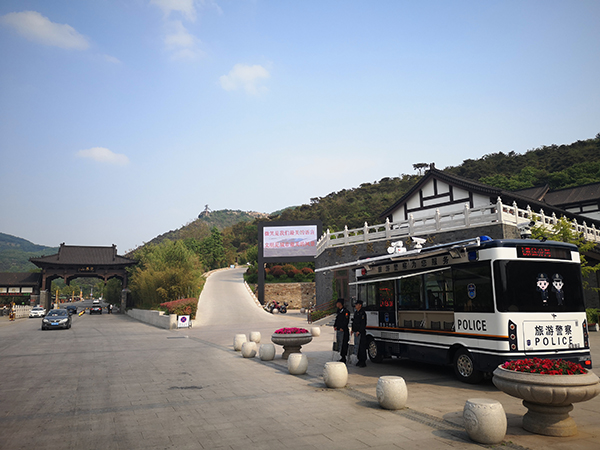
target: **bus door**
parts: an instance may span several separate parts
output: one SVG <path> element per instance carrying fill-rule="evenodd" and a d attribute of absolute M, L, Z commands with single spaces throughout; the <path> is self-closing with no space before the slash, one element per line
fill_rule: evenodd
<path fill-rule="evenodd" d="M 393 328 L 397 327 L 397 312 L 395 300 L 394 282 L 393 280 L 383 281 L 384 282 L 377 283 L 377 295 L 379 318 L 379 322 L 378 326 L 384 328 Z"/>

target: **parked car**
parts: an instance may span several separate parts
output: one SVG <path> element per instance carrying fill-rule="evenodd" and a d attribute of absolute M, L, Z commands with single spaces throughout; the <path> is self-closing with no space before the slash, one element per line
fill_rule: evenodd
<path fill-rule="evenodd" d="M 29 314 L 29 318 L 37 318 L 44 317 L 46 313 L 46 312 L 45 308 L 37 306 L 38 307 L 33 307 Z"/>
<path fill-rule="evenodd" d="M 67 312 L 68 310 L 69 315 L 77 314 L 77 306 L 75 305 L 67 305 L 66 308 Z"/>
<path fill-rule="evenodd" d="M 72 319 L 67 310 L 65 309 L 54 309 L 50 310 L 42 320 L 42 324 L 41 329 L 46 330 L 52 328 L 62 328 L 67 329 L 71 328 Z"/>

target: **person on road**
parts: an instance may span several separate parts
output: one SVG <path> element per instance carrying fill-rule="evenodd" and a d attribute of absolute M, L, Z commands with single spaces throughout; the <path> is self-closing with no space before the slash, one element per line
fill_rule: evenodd
<path fill-rule="evenodd" d="M 111 304 L 109 304 L 108 309 L 108 314 L 112 314 L 113 305 Z"/>
<path fill-rule="evenodd" d="M 341 358 L 339 361 L 346 363 L 346 359 L 348 351 L 349 333 L 349 324 L 350 312 L 344 307 L 344 299 L 338 299 L 335 306 L 338 308 L 336 318 L 334 324 L 334 329 L 336 332 L 336 339 Z"/>
<path fill-rule="evenodd" d="M 365 311 L 362 308 L 363 304 L 362 300 L 357 300 L 355 307 L 355 312 L 353 317 L 352 330 L 355 336 L 355 345 L 358 345 L 358 362 L 356 365 L 359 367 L 366 367 L 366 347 L 367 343 L 366 336 L 366 324 L 367 320 Z"/>

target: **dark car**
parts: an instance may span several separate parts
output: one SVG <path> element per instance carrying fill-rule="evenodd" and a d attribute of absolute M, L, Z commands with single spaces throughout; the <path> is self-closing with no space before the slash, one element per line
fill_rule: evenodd
<path fill-rule="evenodd" d="M 77 314 L 77 306 L 73 305 L 67 305 L 66 308 L 67 312 L 68 310 L 69 315 Z"/>
<path fill-rule="evenodd" d="M 93 314 L 102 314 L 102 307 L 99 301 L 98 300 L 94 300 L 93 304 L 89 311 L 90 311 L 90 315 Z"/>
<path fill-rule="evenodd" d="M 71 328 L 72 319 L 70 315 L 66 309 L 51 309 L 42 320 L 42 324 L 41 329 L 45 330 L 53 328 L 62 328 L 67 329 Z"/>

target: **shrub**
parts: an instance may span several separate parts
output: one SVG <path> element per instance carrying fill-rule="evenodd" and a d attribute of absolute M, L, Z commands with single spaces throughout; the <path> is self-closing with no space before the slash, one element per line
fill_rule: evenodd
<path fill-rule="evenodd" d="M 281 266 L 275 266 L 271 269 L 271 273 L 274 277 L 279 278 L 285 275 L 287 275 Z"/>
<path fill-rule="evenodd" d="M 296 274 L 300 272 L 296 267 L 291 264 L 285 264 L 282 268 L 286 273 L 286 274 L 289 278 L 293 278 Z"/>
<path fill-rule="evenodd" d="M 304 267 L 303 269 L 302 267 L 302 273 L 305 275 L 314 274 L 314 270 L 308 267 Z"/>
<path fill-rule="evenodd" d="M 598 322 L 600 318 L 600 309 L 589 308 L 586 311 L 587 324 L 594 323 L 598 323 Z"/>
<path fill-rule="evenodd" d="M 169 314 L 184 315 L 190 315 L 191 319 L 195 319 L 197 311 L 197 307 L 198 299 L 194 298 L 188 298 L 167 302 L 161 303 L 159 308 L 166 310 Z"/>

